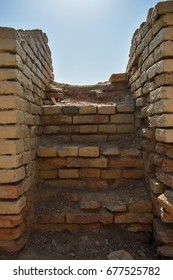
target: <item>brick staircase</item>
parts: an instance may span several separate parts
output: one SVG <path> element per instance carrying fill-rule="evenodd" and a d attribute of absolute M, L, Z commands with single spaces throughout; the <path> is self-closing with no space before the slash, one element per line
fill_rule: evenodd
<path fill-rule="evenodd" d="M 102 225 L 113 223 L 121 225 L 132 231 L 150 230 L 153 221 L 152 206 L 149 194 L 143 180 L 144 176 L 142 154 L 134 132 L 135 128 L 134 117 L 134 106 L 129 97 L 127 92 L 121 94 L 115 90 L 117 85 L 111 85 L 111 91 L 108 83 L 109 95 L 109 102 L 105 101 L 106 84 L 104 87 L 104 93 L 100 94 L 100 84 L 99 87 L 99 98 L 100 102 L 92 100 L 93 96 L 90 92 L 94 89 L 84 87 L 79 87 L 81 100 L 77 100 L 73 85 L 69 93 L 70 86 L 65 92 L 68 97 L 65 101 L 58 102 L 52 105 L 50 99 L 52 97 L 58 99 L 59 93 L 64 96 L 64 88 L 54 90 L 48 91 L 46 105 L 43 106 L 43 115 L 42 120 L 43 128 L 43 132 L 37 152 L 37 165 L 39 181 L 36 190 L 32 224 L 34 229 L 57 231 L 66 229 L 71 230 L 76 230 L 80 228 L 98 229 Z M 82 99 L 83 95 L 87 99 L 87 103 Z M 118 81 L 119 89 L 122 81 Z M 93 90 L 98 94 L 98 89 Z"/>

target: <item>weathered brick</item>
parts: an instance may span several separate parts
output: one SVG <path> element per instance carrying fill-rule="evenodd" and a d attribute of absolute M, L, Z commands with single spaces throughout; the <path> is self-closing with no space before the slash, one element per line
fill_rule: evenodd
<path fill-rule="evenodd" d="M 57 170 L 46 170 L 42 171 L 39 171 L 38 174 L 39 179 L 43 180 L 46 179 L 56 179 L 58 177 L 57 174 Z"/>
<path fill-rule="evenodd" d="M 169 213 L 172 215 L 173 215 L 173 190 L 166 190 L 164 194 L 162 194 L 158 197 L 158 201 L 161 206 Z"/>
<path fill-rule="evenodd" d="M 72 125 L 47 125 L 49 126 L 44 126 L 44 134 L 63 134 L 78 133 L 80 132 L 80 126 L 74 125 L 76 126 Z"/>
<path fill-rule="evenodd" d="M 42 122 L 44 125 L 49 124 L 55 125 L 58 124 L 56 125 L 61 124 L 72 124 L 72 117 L 70 116 L 58 115 L 56 116 L 52 115 L 50 116 L 46 115 L 48 116 L 43 116 L 42 118 Z"/>
<path fill-rule="evenodd" d="M 117 115 L 112 115 L 111 118 L 111 122 L 114 123 L 120 124 L 121 123 L 133 123 L 134 121 L 134 115 L 132 114 L 115 114 Z"/>
<path fill-rule="evenodd" d="M 80 126 L 80 133 L 97 133 L 98 128 L 97 125 L 84 125 Z"/>
<path fill-rule="evenodd" d="M 28 127 L 24 125 L 5 125 L 7 126 L 2 125 L 1 127 L 0 125 L 0 139 L 10 139 L 21 138 L 19 139 L 23 138 L 30 137 L 30 131 Z"/>
<path fill-rule="evenodd" d="M 172 258 L 173 256 L 173 246 L 170 244 L 166 245 L 160 246 L 157 248 L 157 254 L 162 256 Z"/>
<path fill-rule="evenodd" d="M 55 157 L 57 153 L 56 147 L 42 147 L 40 146 L 37 150 L 37 156 L 40 157 Z"/>
<path fill-rule="evenodd" d="M 162 168 L 161 169 L 166 172 L 168 173 L 172 173 L 173 171 L 173 159 L 164 159 L 162 163 Z"/>
<path fill-rule="evenodd" d="M 116 105 L 111 105 L 107 104 L 109 105 L 98 105 L 97 111 L 98 109 L 98 114 L 107 114 L 105 115 L 111 114 L 115 114 L 116 110 L 116 106 L 115 108 Z"/>
<path fill-rule="evenodd" d="M 80 171 L 80 177 L 83 178 L 100 178 L 100 169 L 96 168 L 81 168 Z"/>
<path fill-rule="evenodd" d="M 123 158 L 119 159 L 115 158 L 110 158 L 108 162 L 108 166 L 111 167 L 123 168 L 124 167 L 132 167 L 141 168 L 142 170 L 143 166 L 143 160 L 138 159 L 134 158 L 135 159 L 129 158 Z"/>
<path fill-rule="evenodd" d="M 16 67 L 18 68 L 19 66 L 21 70 L 22 68 L 22 61 L 19 55 L 15 54 L 12 54 L 3 52 L 1 53 L 0 54 L 0 66 L 3 67 L 9 67 L 14 68 L 12 67 Z"/>
<path fill-rule="evenodd" d="M 47 184 L 54 187 L 67 188 L 74 188 L 81 189 L 81 190 L 86 187 L 87 183 L 86 181 L 77 179 L 59 179 L 55 180 L 47 180 Z"/>
<path fill-rule="evenodd" d="M 25 168 L 23 167 L 19 167 L 21 168 L 13 169 L 1 169 L 0 172 L 0 183 L 8 183 L 17 182 L 21 180 L 25 177 Z"/>
<path fill-rule="evenodd" d="M 0 215 L 0 228 L 12 228 L 19 225 L 20 223 L 21 225 L 22 219 L 22 215 Z"/>
<path fill-rule="evenodd" d="M 59 169 L 58 174 L 59 174 L 59 178 L 65 179 L 72 178 L 79 178 L 79 169 Z"/>
<path fill-rule="evenodd" d="M 0 156 L 0 168 L 5 169 L 12 168 L 16 168 L 22 165 L 23 165 L 23 159 L 22 154 L 18 154 L 20 155 L 10 155 Z"/>
<path fill-rule="evenodd" d="M 99 132 L 106 133 L 115 133 L 116 131 L 117 126 L 115 125 L 109 124 L 111 125 L 99 125 Z"/>
<path fill-rule="evenodd" d="M 44 115 L 48 115 L 61 114 L 61 110 L 62 106 L 61 103 L 59 106 L 59 104 L 57 105 L 44 105 L 43 108 L 43 113 Z"/>
<path fill-rule="evenodd" d="M 146 199 L 138 201 L 134 202 L 130 202 L 130 200 L 127 204 L 128 211 L 134 213 L 138 213 L 142 212 L 140 213 L 152 212 L 152 203 L 150 199 Z"/>
<path fill-rule="evenodd" d="M 172 126 L 173 120 L 173 114 L 162 114 L 164 115 L 154 116 L 149 118 L 149 123 L 150 127 L 172 127 L 173 125 Z"/>
<path fill-rule="evenodd" d="M 17 154 L 24 151 L 24 144 L 23 140 L 0 140 L 0 153 L 1 155 L 6 154 L 6 155 L 9 154 Z"/>
<path fill-rule="evenodd" d="M 132 148 L 126 149 L 128 148 L 125 148 L 121 149 L 121 156 L 124 157 L 140 157 L 141 155 L 141 150 L 140 150 L 136 148 Z"/>
<path fill-rule="evenodd" d="M 162 222 L 167 223 L 173 223 L 173 215 L 172 215 L 169 213 L 162 207 L 161 214 L 161 218 Z"/>
<path fill-rule="evenodd" d="M 150 187 L 154 194 L 159 194 L 163 193 L 164 188 L 162 183 L 160 182 L 155 178 L 151 178 L 150 181 Z"/>
<path fill-rule="evenodd" d="M 156 218 L 154 221 L 154 236 L 155 240 L 156 240 L 164 244 L 172 244 L 173 242 L 173 225 L 164 223 L 159 219 L 161 218 Z"/>
<path fill-rule="evenodd" d="M 64 167 L 65 165 L 65 159 L 61 158 L 52 158 L 48 159 L 39 159 L 37 160 L 37 164 L 38 170 L 43 170 L 58 169 L 60 167 Z"/>
<path fill-rule="evenodd" d="M 108 123 L 109 119 L 109 116 L 101 115 L 86 115 L 84 116 L 74 116 L 73 119 L 73 124 L 91 124 Z"/>
<path fill-rule="evenodd" d="M 62 108 L 62 113 L 67 114 L 78 114 L 79 110 L 80 109 L 76 106 L 72 105 L 63 105 Z"/>
<path fill-rule="evenodd" d="M 24 224 L 22 224 L 14 228 L 8 228 L 0 229 L 0 239 L 3 240 L 12 240 L 17 239 L 24 233 L 25 229 L 25 228 Z"/>
<path fill-rule="evenodd" d="M 7 94 L 16 95 L 23 96 L 23 89 L 19 82 L 15 81 L 2 81 L 1 84 L 0 90 L 0 94 L 6 95 Z"/>
<path fill-rule="evenodd" d="M 137 169 L 133 169 L 129 168 L 130 169 L 123 170 L 123 177 L 126 178 L 136 179 L 140 179 L 144 177 L 144 171 L 142 170 Z"/>
<path fill-rule="evenodd" d="M 95 147 L 89 146 L 91 147 L 80 147 L 79 150 L 79 156 L 82 157 L 99 157 L 99 147 Z"/>
<path fill-rule="evenodd" d="M 134 125 L 130 125 L 126 124 L 127 125 L 117 125 L 117 133 L 130 133 L 134 131 Z"/>
<path fill-rule="evenodd" d="M 26 204 L 26 198 L 23 196 L 21 197 L 17 200 L 12 201 L 8 202 L 10 201 L 0 201 L 0 214 L 6 215 L 7 214 L 19 214 L 25 206 Z"/>
<path fill-rule="evenodd" d="M 16 199 L 18 198 L 26 191 L 24 185 L 23 187 L 21 183 L 16 184 L 18 185 L 14 184 L 16 185 L 9 184 L 1 185 L 0 188 L 0 198 L 3 199 Z"/>
<path fill-rule="evenodd" d="M 107 135 L 90 135 L 86 134 L 88 135 L 83 135 L 77 136 L 79 135 L 73 135 L 71 136 L 72 142 L 77 143 L 102 143 L 107 141 L 108 137 Z"/>
<path fill-rule="evenodd" d="M 105 169 L 107 170 L 102 170 L 101 173 L 101 178 L 104 179 L 118 179 L 122 177 L 122 171 L 118 169 Z"/>
<path fill-rule="evenodd" d="M 101 152 L 102 154 L 108 156 L 116 156 L 120 155 L 120 151 L 118 147 L 113 147 L 115 146 L 111 147 L 108 146 L 103 148 L 102 147 Z"/>
<path fill-rule="evenodd" d="M 79 147 L 77 146 L 63 146 L 61 147 L 57 147 L 57 155 L 60 157 L 77 157 L 78 155 L 78 151 Z"/>
<path fill-rule="evenodd" d="M 123 112 L 134 112 L 134 104 L 120 104 L 118 105 L 117 106 L 117 111 L 118 113 Z"/>
<path fill-rule="evenodd" d="M 24 123 L 24 113 L 20 111 L 14 110 L 16 111 L 10 110 L 8 111 L 0 111 L 0 124 L 20 124 Z"/>
<path fill-rule="evenodd" d="M 66 216 L 66 222 L 69 223 L 76 224 L 74 223 L 81 224 L 95 223 L 99 222 L 104 224 L 108 224 L 113 222 L 113 215 L 107 211 L 103 210 L 105 211 L 103 211 L 99 213 L 89 213 L 81 212 L 67 213 Z"/>
<path fill-rule="evenodd" d="M 168 86 L 169 87 L 161 87 L 155 90 L 150 93 L 150 100 L 151 104 L 153 102 L 159 101 L 157 100 L 162 100 L 161 104 L 160 105 L 162 104 L 162 108 L 163 107 L 165 106 L 163 100 L 164 99 L 173 99 L 173 88 Z M 168 101 L 166 104 L 166 105 L 168 109 Z"/>
<path fill-rule="evenodd" d="M 107 159 L 104 157 L 101 157 L 97 158 L 67 158 L 66 162 L 66 166 L 69 167 L 94 167 L 103 168 L 107 167 Z"/>
<path fill-rule="evenodd" d="M 171 129 L 156 129 L 155 134 L 156 140 L 161 142 L 168 143 L 173 143 L 173 130 Z"/>
<path fill-rule="evenodd" d="M 153 222 L 153 218 L 154 218 L 152 213 L 122 213 L 120 214 L 115 214 L 114 217 L 114 223 L 120 224 L 137 223 L 145 223 L 143 224 L 151 223 Z"/>
<path fill-rule="evenodd" d="M 156 172 L 156 176 L 159 181 L 168 186 L 171 188 L 173 188 L 173 178 L 172 174 L 165 173 L 165 172 L 161 170 L 157 170 Z"/>
<path fill-rule="evenodd" d="M 85 106 L 80 106 L 79 109 L 79 114 L 95 114 L 96 113 L 96 109 L 97 109 L 96 105 L 83 105 Z"/>

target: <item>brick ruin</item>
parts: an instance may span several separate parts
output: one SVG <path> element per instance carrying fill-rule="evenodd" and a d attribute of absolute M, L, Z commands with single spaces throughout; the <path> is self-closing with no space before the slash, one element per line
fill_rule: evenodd
<path fill-rule="evenodd" d="M 173 257 L 173 1 L 159 3 L 149 11 L 146 22 L 142 23 L 133 36 L 126 74 L 113 74 L 108 82 L 90 86 L 74 86 L 54 82 L 51 54 L 48 44 L 47 36 L 40 30 L 23 31 L 10 28 L 0 28 L 0 249 L 6 252 L 15 253 L 27 243 L 30 230 L 56 231 L 85 229 L 96 230 L 103 226 L 114 223 L 127 230 L 136 232 L 141 231 L 151 231 L 158 244 L 158 254 L 167 257 Z"/>

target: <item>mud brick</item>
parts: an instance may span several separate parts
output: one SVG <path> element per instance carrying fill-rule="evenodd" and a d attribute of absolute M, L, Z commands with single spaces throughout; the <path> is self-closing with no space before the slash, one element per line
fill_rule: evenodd
<path fill-rule="evenodd" d="M 79 108 L 77 106 L 73 106 L 63 105 L 62 108 L 62 113 L 67 114 L 77 114 L 79 112 Z"/>
<path fill-rule="evenodd" d="M 98 158 L 67 158 L 66 161 L 66 166 L 69 167 L 90 167 L 103 168 L 107 167 L 107 159 L 105 157 L 102 157 Z"/>
<path fill-rule="evenodd" d="M 169 99 L 173 99 L 173 88 L 168 86 L 169 87 L 161 87 L 155 90 L 150 93 L 150 101 L 151 103 L 155 102 L 159 100 Z"/>
<path fill-rule="evenodd" d="M 24 193 L 25 189 L 22 185 L 23 184 L 19 183 L 15 185 L 6 184 L 8 185 L 1 185 L 0 188 L 0 198 L 3 199 L 16 199 L 18 198 Z"/>
<path fill-rule="evenodd" d="M 107 104 L 109 105 L 98 105 L 97 111 L 98 109 L 98 114 L 104 114 L 108 115 L 111 114 L 115 114 L 116 110 L 116 105 L 111 105 Z"/>
<path fill-rule="evenodd" d="M 144 176 L 144 172 L 145 171 L 136 169 L 132 169 L 128 168 L 130 169 L 123 170 L 123 177 L 125 178 L 138 179 L 142 179 Z"/>
<path fill-rule="evenodd" d="M 102 170 L 101 173 L 101 178 L 104 179 L 118 179 L 122 177 L 122 171 L 118 169 L 105 169 L 107 170 Z"/>
<path fill-rule="evenodd" d="M 118 113 L 123 112 L 134 112 L 134 104 L 120 104 L 118 105 L 117 106 L 117 111 Z"/>
<path fill-rule="evenodd" d="M 118 147 L 113 147 L 115 146 L 111 147 L 108 146 L 103 148 L 102 147 L 101 152 L 102 154 L 108 156 L 116 156 L 120 155 L 120 151 Z"/>
<path fill-rule="evenodd" d="M 78 155 L 78 151 L 79 147 L 77 146 L 61 146 L 63 147 L 58 147 L 57 150 L 57 155 L 60 157 L 77 157 Z"/>
<path fill-rule="evenodd" d="M 43 108 L 43 114 L 46 115 L 50 115 L 61 114 L 61 111 L 62 105 L 58 105 L 60 104 L 56 105 L 44 105 Z"/>
<path fill-rule="evenodd" d="M 127 213 L 115 214 L 114 217 L 114 223 L 119 224 L 123 224 L 136 223 L 145 224 L 152 223 L 154 217 L 152 213 L 147 213 L 147 212 L 145 213 Z"/>
<path fill-rule="evenodd" d="M 55 116 L 53 115 L 51 116 L 43 116 L 42 118 L 42 122 L 44 125 L 53 124 L 51 125 L 66 124 L 72 124 L 72 117 L 70 116 L 59 115 Z"/>
<path fill-rule="evenodd" d="M 37 156 L 40 157 L 55 157 L 57 152 L 56 149 L 56 147 L 42 147 L 40 146 L 37 150 Z"/>
<path fill-rule="evenodd" d="M 19 225 L 20 223 L 21 225 L 22 219 L 22 215 L 10 215 L 4 216 L 6 215 L 0 215 L 0 228 L 12 228 Z"/>
<path fill-rule="evenodd" d="M 125 124 L 127 125 L 117 125 L 117 133 L 130 133 L 134 131 L 134 125 L 129 125 Z"/>
<path fill-rule="evenodd" d="M 156 129 L 155 134 L 156 140 L 161 142 L 168 143 L 173 143 L 173 129 Z"/>
<path fill-rule="evenodd" d="M 96 168 L 81 168 L 80 171 L 80 177 L 83 178 L 100 178 L 100 169 Z"/>
<path fill-rule="evenodd" d="M 37 160 L 37 164 L 38 170 L 50 170 L 57 169 L 61 167 L 64 167 L 65 165 L 65 159 L 61 158 L 52 158 L 48 159 L 39 159 Z"/>
<path fill-rule="evenodd" d="M 97 125 L 82 125 L 84 126 L 80 126 L 80 133 L 96 133 L 98 129 Z"/>
<path fill-rule="evenodd" d="M 44 134 L 63 134 L 78 133 L 80 132 L 80 127 L 76 125 L 77 126 L 71 125 L 47 125 L 49 126 L 45 126 L 43 132 L 44 130 Z"/>
<path fill-rule="evenodd" d="M 10 201 L 0 201 L 0 214 L 6 215 L 7 214 L 19 214 L 24 207 L 25 207 L 26 203 L 26 198 L 24 196 L 20 197 L 18 200 Z"/>
<path fill-rule="evenodd" d="M 117 115 L 112 115 L 111 118 L 111 122 L 114 123 L 120 124 L 121 122 L 121 124 L 124 123 L 133 123 L 134 121 L 134 115 L 132 114 L 115 114 Z"/>
<path fill-rule="evenodd" d="M 119 159 L 115 158 L 110 158 L 108 162 L 108 166 L 111 167 L 121 168 L 126 167 L 132 167 L 141 168 L 142 170 L 143 166 L 143 160 L 128 158 L 123 158 Z"/>
<path fill-rule="evenodd" d="M 99 125 L 99 132 L 106 133 L 115 133 L 117 129 L 117 126 L 115 125 Z"/>
<path fill-rule="evenodd" d="M 25 228 L 24 224 L 22 224 L 13 228 L 3 228 L 1 229 L 0 227 L 0 239 L 3 240 L 13 240 L 18 238 L 24 233 L 25 229 Z"/>
<path fill-rule="evenodd" d="M 161 218 L 162 222 L 167 223 L 173 223 L 173 215 L 172 215 L 169 213 L 162 207 L 161 210 Z"/>
<path fill-rule="evenodd" d="M 94 147 L 90 146 L 92 147 L 83 147 L 79 148 L 79 156 L 82 157 L 99 157 L 99 147 Z"/>
<path fill-rule="evenodd" d="M 44 215 L 42 215 L 38 213 L 37 215 L 36 222 L 38 224 L 61 224 L 65 223 L 65 213 L 55 213 L 51 214 L 47 213 L 44 213 Z"/>
<path fill-rule="evenodd" d="M 92 124 L 107 123 L 109 122 L 109 116 L 101 115 L 86 115 L 84 116 L 74 116 L 73 119 L 73 124 Z"/>
<path fill-rule="evenodd" d="M 45 170 L 43 171 L 39 171 L 38 174 L 38 178 L 42 180 L 45 179 L 56 179 L 57 177 L 57 170 Z"/>
<path fill-rule="evenodd" d="M 25 177 L 25 168 L 23 167 L 19 167 L 21 168 L 13 169 L 0 169 L 0 183 L 13 183 L 17 182 L 21 180 Z"/>
<path fill-rule="evenodd" d="M 96 108 L 98 108 L 94 105 L 86 105 L 84 106 L 80 106 L 79 109 L 79 114 L 95 114 L 96 112 Z"/>
<path fill-rule="evenodd" d="M 65 179 L 67 178 L 71 179 L 69 178 L 79 178 L 79 169 L 59 169 L 58 174 L 59 174 L 59 178 Z"/>
<path fill-rule="evenodd" d="M 150 187 L 153 193 L 155 194 L 159 194 L 163 193 L 164 187 L 162 183 L 160 182 L 155 178 L 151 178 L 150 181 Z"/>

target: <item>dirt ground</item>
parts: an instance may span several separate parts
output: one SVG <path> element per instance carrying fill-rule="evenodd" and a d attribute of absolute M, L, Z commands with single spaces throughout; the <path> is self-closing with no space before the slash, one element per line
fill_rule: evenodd
<path fill-rule="evenodd" d="M 155 260 L 161 258 L 157 255 L 156 248 L 156 244 L 152 238 L 152 234 L 142 232 L 138 233 L 128 232 L 125 230 L 114 225 L 110 225 L 103 228 L 98 232 L 92 232 L 82 231 L 75 233 L 65 232 L 51 233 L 39 232 L 35 232 L 31 233 L 29 243 L 16 255 L 9 256 L 1 255 L 0 259 L 23 260 L 85 260 L 107 260 L 107 257 L 110 252 L 118 250 L 125 250 L 130 253 L 134 260 Z"/>

